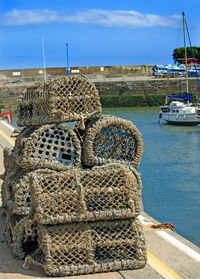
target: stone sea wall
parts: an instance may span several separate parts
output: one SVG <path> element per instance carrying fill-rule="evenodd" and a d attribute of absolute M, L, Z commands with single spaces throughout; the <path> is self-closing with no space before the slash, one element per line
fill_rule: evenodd
<path fill-rule="evenodd" d="M 104 107 L 117 107 L 124 106 L 122 107 L 147 106 L 159 106 L 164 104 L 167 95 L 181 94 L 185 94 L 186 82 L 184 79 L 178 79 L 175 78 L 171 79 L 150 79 L 129 81 L 101 82 L 95 83 L 101 97 L 101 102 Z M 192 102 L 197 102 L 200 96 L 200 92 L 198 84 L 196 79 L 189 79 L 189 88 Z"/>
<path fill-rule="evenodd" d="M 157 106 L 162 105 L 164 101 L 166 96 L 170 94 L 185 94 L 186 83 L 184 79 L 179 79 L 175 78 L 171 79 L 150 79 L 146 79 L 121 81 L 110 81 L 94 82 L 99 92 L 101 99 L 102 105 L 107 107 L 112 106 Z M 29 85 L 26 85 L 19 84 L 15 86 L 14 85 L 10 86 L 0 87 L 0 105 L 4 105 L 8 109 L 14 112 L 17 110 L 17 101 L 24 88 Z M 196 79 L 189 79 L 189 90 L 192 95 L 194 101 L 199 99 L 200 93 L 199 87 Z"/>
<path fill-rule="evenodd" d="M 21 86 L 21 85 L 19 86 L 14 86 L 0 87 L 0 105 L 3 105 L 4 107 L 12 112 L 17 112 L 17 105 L 19 97 L 27 86 L 28 85 Z"/>
<path fill-rule="evenodd" d="M 154 94 L 158 95 L 181 94 L 185 94 L 186 83 L 185 79 L 179 79 L 175 78 L 169 79 L 165 79 L 159 78 L 161 79 L 134 80 L 130 81 L 116 81 L 96 82 L 95 84 L 101 96 L 112 96 L 129 95 Z M 191 93 L 195 94 L 199 94 L 200 92 L 197 81 L 196 79 L 189 79 L 189 89 Z"/>

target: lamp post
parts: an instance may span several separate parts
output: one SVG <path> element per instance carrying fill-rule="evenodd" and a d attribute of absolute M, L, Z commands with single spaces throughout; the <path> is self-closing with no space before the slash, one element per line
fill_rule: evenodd
<path fill-rule="evenodd" d="M 69 61 L 68 48 L 68 43 L 66 43 L 66 50 L 67 64 L 67 74 L 69 77 Z"/>

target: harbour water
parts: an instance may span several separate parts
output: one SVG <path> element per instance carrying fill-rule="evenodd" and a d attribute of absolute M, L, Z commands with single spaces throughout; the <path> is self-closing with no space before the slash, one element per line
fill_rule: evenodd
<path fill-rule="evenodd" d="M 141 174 L 143 186 L 143 202 L 145 211 L 154 218 L 161 222 L 169 222 L 176 225 L 175 231 L 195 244 L 200 246 L 200 157 L 200 126 L 186 127 L 175 126 L 162 123 L 158 125 L 159 108 L 113 108 L 111 109 L 104 109 L 104 113 L 115 115 L 133 122 L 142 134 L 144 145 L 144 151 L 140 166 L 138 170 Z"/>
<path fill-rule="evenodd" d="M 200 126 L 186 127 L 174 126 L 162 123 L 158 125 L 158 120 L 159 108 L 116 108 L 108 109 L 103 110 L 103 114 L 110 114 L 115 115 L 133 122 L 142 134 L 144 145 L 144 150 L 142 160 L 138 170 L 141 174 L 143 186 L 143 193 L 142 195 L 145 212 L 162 223 L 169 222 L 176 225 L 175 231 L 192 242 L 200 247 L 200 156 Z M 15 118 L 12 125 L 16 126 Z"/>

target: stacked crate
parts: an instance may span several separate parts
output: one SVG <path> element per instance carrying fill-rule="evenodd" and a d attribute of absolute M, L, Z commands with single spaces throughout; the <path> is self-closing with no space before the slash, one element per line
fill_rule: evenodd
<path fill-rule="evenodd" d="M 10 155 L 5 150 L 5 169 L 4 182 L 2 188 L 2 202 L 5 209 L 6 219 L 5 235 L 15 257 L 25 259 L 24 268 L 28 267 L 31 263 L 42 266 L 48 275 L 59 276 L 138 268 L 144 267 L 146 260 L 146 253 L 145 242 L 141 225 L 137 217 L 140 211 L 139 205 L 142 186 L 140 176 L 136 171 L 142 155 L 142 144 L 141 135 L 132 122 L 112 116 L 103 116 L 97 90 L 93 84 L 83 77 L 67 77 L 29 87 L 19 102 L 19 115 L 18 126 L 28 126 L 22 130 Z M 62 122 L 77 121 L 74 131 Z"/>

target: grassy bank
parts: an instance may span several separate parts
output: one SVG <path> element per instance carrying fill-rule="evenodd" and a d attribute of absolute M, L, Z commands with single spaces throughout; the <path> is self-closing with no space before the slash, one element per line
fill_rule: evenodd
<path fill-rule="evenodd" d="M 155 95 L 151 94 L 153 95 L 144 95 L 124 96 L 103 96 L 100 98 L 102 106 L 103 107 L 154 107 L 163 105 L 165 103 L 166 95 Z M 190 102 L 195 103 L 197 102 L 197 98 L 195 94 L 190 94 Z"/>

